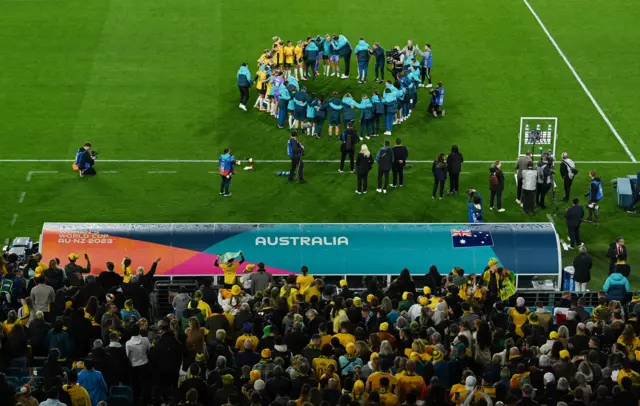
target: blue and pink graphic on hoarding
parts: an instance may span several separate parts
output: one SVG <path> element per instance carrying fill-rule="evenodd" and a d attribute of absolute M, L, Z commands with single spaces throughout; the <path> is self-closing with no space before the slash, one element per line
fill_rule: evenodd
<path fill-rule="evenodd" d="M 433 263 L 443 272 L 447 272 L 454 266 L 460 266 L 469 273 L 482 271 L 490 258 L 496 257 L 501 265 L 519 274 L 540 275 L 557 275 L 560 267 L 558 239 L 552 224 L 545 223 L 501 224 L 188 224 L 44 223 L 41 250 L 46 257 L 65 257 L 71 252 L 88 252 L 92 257 L 96 273 L 106 261 L 115 261 L 124 256 L 130 256 L 137 265 L 150 264 L 156 256 L 163 256 L 162 268 L 157 275 L 178 276 L 214 275 L 221 272 L 212 265 L 219 254 L 241 251 L 245 254 L 246 264 L 264 262 L 268 270 L 276 274 L 298 273 L 302 265 L 308 266 L 314 275 L 379 275 L 396 274 L 405 266 L 415 275 L 424 275 Z"/>

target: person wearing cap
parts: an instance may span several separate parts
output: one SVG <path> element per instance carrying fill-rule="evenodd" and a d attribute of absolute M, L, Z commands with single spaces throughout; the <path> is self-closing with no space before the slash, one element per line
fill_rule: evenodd
<path fill-rule="evenodd" d="M 411 306 L 415 304 L 415 296 L 413 292 L 403 292 L 402 299 L 403 300 L 399 302 L 398 309 L 399 312 L 408 311 L 411 307 Z"/>
<path fill-rule="evenodd" d="M 379 325 L 379 329 L 380 331 L 375 335 L 378 335 L 381 341 L 388 341 L 392 348 L 395 348 L 397 344 L 395 336 L 389 332 L 389 328 L 390 326 L 388 322 L 384 322 Z"/>
<path fill-rule="evenodd" d="M 546 335 L 544 327 L 540 323 L 538 314 L 534 312 L 530 312 L 528 315 L 528 322 L 522 328 L 524 334 L 531 343 L 531 345 L 540 346 L 544 344 Z"/>
<path fill-rule="evenodd" d="M 358 366 L 362 367 L 363 365 L 362 361 L 356 354 L 356 347 L 354 343 L 348 343 L 346 346 L 346 354 L 339 357 L 339 365 L 340 375 L 344 376 L 352 374 L 355 367 Z"/>
<path fill-rule="evenodd" d="M 77 264 L 76 261 L 80 258 L 76 253 L 71 253 L 68 257 L 69 262 L 64 268 L 67 279 L 70 279 L 71 275 L 76 274 L 74 273 L 82 274 L 91 273 L 91 264 L 89 256 L 85 252 L 84 257 L 86 261 L 86 269 Z"/>
<path fill-rule="evenodd" d="M 575 364 L 570 361 L 571 356 L 568 350 L 561 350 L 559 354 L 560 360 L 552 365 L 554 375 L 558 378 L 563 377 L 569 379 L 573 377 L 577 369 Z"/>
<path fill-rule="evenodd" d="M 224 289 L 231 289 L 236 283 L 236 276 L 239 266 L 246 262 L 242 251 L 239 252 L 240 260 L 236 262 L 234 257 L 229 258 L 226 262 L 220 264 L 219 259 L 224 255 L 217 255 L 214 266 L 222 269 L 224 276 Z"/>
<path fill-rule="evenodd" d="M 354 293 L 350 290 L 348 285 L 347 280 L 343 279 L 339 281 L 340 291 L 339 296 L 345 299 L 345 300 L 354 298 Z"/>
<path fill-rule="evenodd" d="M 201 291 L 197 290 L 194 294 L 194 298 L 195 299 L 190 302 L 189 301 L 188 309 L 193 308 L 193 303 L 196 302 L 196 306 L 195 307 L 201 311 L 203 316 L 205 320 L 212 314 L 210 306 L 203 300 L 202 301 L 203 296 Z M 204 322 L 201 322 L 202 325 L 204 325 Z"/>
<path fill-rule="evenodd" d="M 253 330 L 253 324 L 248 322 L 243 324 L 242 330 L 242 334 L 236 339 L 236 343 L 235 348 L 238 350 L 245 348 L 245 341 L 249 340 L 253 343 L 252 350 L 255 351 L 258 345 L 259 341 L 258 337 L 254 335 Z"/>
<path fill-rule="evenodd" d="M 265 348 L 260 352 L 261 360 L 257 364 L 253 366 L 252 370 L 260 371 L 261 377 L 263 381 L 269 379 L 273 373 L 275 366 L 272 360 L 272 356 L 270 348 Z"/>
<path fill-rule="evenodd" d="M 140 313 L 134 308 L 134 304 L 132 299 L 127 299 L 124 303 L 124 309 L 121 310 L 121 317 L 123 321 L 128 322 L 132 316 L 135 317 L 136 321 L 140 321 L 141 317 Z"/>

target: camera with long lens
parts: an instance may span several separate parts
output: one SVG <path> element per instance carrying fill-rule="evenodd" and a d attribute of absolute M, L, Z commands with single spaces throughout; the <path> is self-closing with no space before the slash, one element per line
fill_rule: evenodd
<path fill-rule="evenodd" d="M 387 59 L 387 64 L 394 64 L 399 63 L 400 59 L 400 53 L 397 49 L 393 49 L 385 52 L 385 55 Z"/>

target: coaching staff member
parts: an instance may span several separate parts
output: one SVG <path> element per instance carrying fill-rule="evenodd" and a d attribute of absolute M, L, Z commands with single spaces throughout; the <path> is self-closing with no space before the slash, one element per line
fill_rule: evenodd
<path fill-rule="evenodd" d="M 304 179 L 303 172 L 304 166 L 302 158 L 304 151 L 304 147 L 297 139 L 297 131 L 291 131 L 291 136 L 288 142 L 287 149 L 289 157 L 291 161 L 291 167 L 289 177 L 288 179 L 290 183 L 294 182 L 297 171 L 298 173 L 298 178 L 300 183 L 307 183 Z"/>
<path fill-rule="evenodd" d="M 350 162 L 350 169 L 353 174 L 354 172 L 354 156 L 356 145 L 360 139 L 357 133 L 353 127 L 353 121 L 349 121 L 347 124 L 347 129 L 345 129 L 341 136 L 341 154 L 340 167 L 338 171 L 341 173 L 344 171 L 344 163 L 347 155 L 349 156 Z"/>
<path fill-rule="evenodd" d="M 570 247 L 573 248 L 582 245 L 580 234 L 580 226 L 582 221 L 584 217 L 584 208 L 579 204 L 579 200 L 577 198 L 572 200 L 573 205 L 566 210 L 565 217 L 566 223 L 568 228 L 568 232 L 570 240 Z"/>
<path fill-rule="evenodd" d="M 401 139 L 396 139 L 396 145 L 392 149 L 394 160 L 392 167 L 392 182 L 391 187 L 403 187 L 403 172 L 406 165 L 406 161 L 408 157 L 408 149 L 401 144 Z"/>

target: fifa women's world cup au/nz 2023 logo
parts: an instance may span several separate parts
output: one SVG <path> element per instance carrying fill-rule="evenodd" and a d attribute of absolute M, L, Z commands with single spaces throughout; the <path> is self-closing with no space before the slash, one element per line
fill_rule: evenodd
<path fill-rule="evenodd" d="M 280 237 L 256 237 L 255 242 L 256 246 L 349 246 L 349 238 L 344 236 L 334 237 L 322 237 L 318 236 L 312 237 L 284 236 Z"/>

